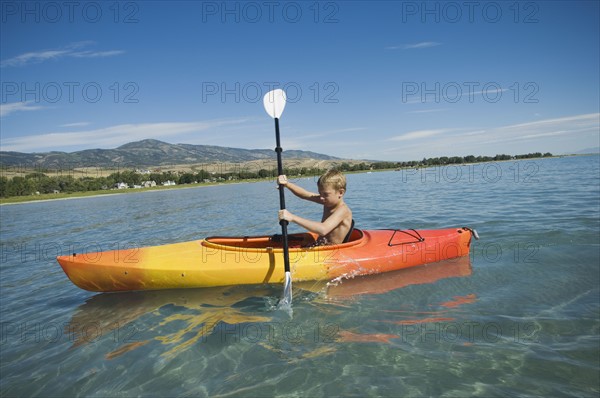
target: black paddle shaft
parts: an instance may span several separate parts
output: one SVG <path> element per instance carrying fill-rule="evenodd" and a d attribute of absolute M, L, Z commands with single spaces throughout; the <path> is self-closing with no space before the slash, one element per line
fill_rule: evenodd
<path fill-rule="evenodd" d="M 286 220 L 281 220 L 280 223 L 282 229 L 283 243 L 284 260 L 285 272 L 290 272 L 289 255 L 287 226 L 289 222 Z M 276 146 L 275 150 L 277 154 L 278 175 L 283 175 L 282 150 L 280 142 L 279 122 L 279 118 L 274 118 L 275 122 L 276 140 Z M 285 197 L 284 192 L 285 186 L 280 184 L 278 188 L 279 189 L 280 207 L 281 210 L 285 210 Z"/>

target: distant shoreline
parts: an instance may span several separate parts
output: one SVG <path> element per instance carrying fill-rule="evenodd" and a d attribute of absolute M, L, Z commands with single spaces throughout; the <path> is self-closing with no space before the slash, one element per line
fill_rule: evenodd
<path fill-rule="evenodd" d="M 119 190 L 99 191 L 75 192 L 71 194 L 47 194 L 5 198 L 0 199 L 0 206 L 25 204 L 65 200 L 83 199 L 107 196 L 127 195 L 172 190 L 199 188 L 205 188 L 217 186 L 264 182 L 270 179 L 263 179 L 261 180 L 249 180 L 213 183 L 208 184 L 204 183 L 169 186 L 137 189 L 131 188 Z M 51 197 L 53 196 L 61 196 L 59 197 Z"/>
<path fill-rule="evenodd" d="M 206 188 L 216 186 L 266 182 L 271 181 L 275 182 L 275 178 L 270 177 L 261 179 L 252 179 L 207 183 L 185 184 L 170 186 L 160 186 L 148 188 L 131 188 L 119 190 L 112 190 L 108 191 L 104 190 L 98 191 L 74 192 L 69 194 L 64 193 L 9 197 L 10 198 L 0 198 L 0 206 L 54 201 L 63 200 L 82 199 L 94 197 L 136 194 L 178 189 Z M 599 156 L 600 154 L 578 154 L 574 155 L 556 155 L 551 157 L 502 160 L 490 161 L 493 163 L 499 162 L 522 161 L 530 161 L 577 156 Z M 345 172 L 347 174 L 392 171 L 396 170 L 394 167 L 387 169 L 365 170 Z M 443 167 L 449 165 L 432 165 L 428 166 L 421 166 L 421 168 L 438 167 Z M 467 164 L 475 164 L 490 163 L 491 162 L 476 162 L 474 163 L 464 163 Z"/>

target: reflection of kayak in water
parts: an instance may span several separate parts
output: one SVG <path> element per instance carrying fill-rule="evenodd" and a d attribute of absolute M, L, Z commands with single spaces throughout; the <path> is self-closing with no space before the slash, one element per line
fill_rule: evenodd
<path fill-rule="evenodd" d="M 101 329 L 110 330 L 112 325 L 125 325 L 136 320 L 140 317 L 166 306 L 174 306 L 206 312 L 212 308 L 226 308 L 231 307 L 244 308 L 248 305 L 259 305 L 255 310 L 263 310 L 264 302 L 262 298 L 278 294 L 280 291 L 258 286 L 229 286 L 200 289 L 103 293 L 91 297 L 77 309 L 71 320 L 71 324 L 76 325 L 98 324 Z M 330 282 L 323 281 L 313 282 L 306 281 L 295 284 L 296 291 L 322 295 L 327 298 L 342 298 L 368 294 L 381 294 L 410 285 L 432 283 L 445 278 L 460 277 L 471 275 L 471 264 L 468 256 L 382 274 L 362 276 Z M 261 297 L 259 302 L 252 302 L 253 298 Z"/>
<path fill-rule="evenodd" d="M 327 293 L 327 297 L 338 298 L 369 294 L 381 294 L 408 286 L 413 285 L 433 283 L 439 280 L 448 278 L 469 276 L 472 272 L 470 260 L 469 256 L 463 256 L 417 267 L 413 267 L 383 274 L 372 275 L 350 279 L 336 280 L 328 284 Z"/>
<path fill-rule="evenodd" d="M 106 358 L 111 359 L 152 342 L 157 342 L 170 346 L 164 355 L 175 353 L 198 341 L 203 341 L 220 326 L 250 323 L 271 323 L 271 316 L 266 313 L 262 315 L 253 310 L 247 311 L 247 307 L 264 309 L 264 297 L 274 293 L 266 288 L 258 286 L 230 286 L 204 289 L 171 290 L 105 293 L 95 295 L 77 308 L 69 323 L 65 325 L 65 331 L 69 334 L 74 346 L 78 346 L 96 342 L 102 338 L 107 338 L 120 344 L 116 350 L 106 353 Z"/>
<path fill-rule="evenodd" d="M 102 329 L 110 329 L 110 325 L 124 325 L 136 320 L 141 316 L 167 306 L 174 306 L 206 312 L 212 308 L 226 308 L 231 307 L 244 308 L 248 305 L 252 306 L 253 298 L 261 297 L 261 301 L 253 303 L 259 306 L 255 310 L 263 310 L 264 302 L 262 298 L 278 294 L 280 291 L 258 286 L 247 286 L 243 287 L 228 286 L 202 289 L 170 290 L 109 293 L 98 294 L 90 298 L 77 309 L 71 320 L 72 325 L 86 325 L 101 322 Z M 328 298 L 340 298 L 368 294 L 381 294 L 411 285 L 431 283 L 447 278 L 467 276 L 471 274 L 471 266 L 469 256 L 462 257 L 388 273 L 356 277 L 351 279 L 336 280 L 330 283 L 324 281 L 316 282 L 300 282 L 294 285 L 298 292 L 318 293 Z"/>
<path fill-rule="evenodd" d="M 258 237 L 216 237 L 195 241 L 150 247 L 62 256 L 57 258 L 64 271 L 73 283 L 83 289 L 94 291 L 114 291 L 168 289 L 273 283 L 284 283 L 284 259 L 281 239 L 276 236 Z M 294 281 L 332 280 L 336 278 L 383 273 L 467 255 L 475 232 L 467 227 L 435 230 L 355 230 L 348 243 L 328 246 L 311 246 L 317 236 L 307 233 L 290 235 L 290 264 Z"/>
<path fill-rule="evenodd" d="M 232 335 L 232 331 L 248 338 L 251 330 L 254 334 L 260 329 L 265 343 L 283 338 L 285 327 L 298 327 L 298 323 L 283 324 L 271 311 L 265 311 L 265 298 L 280 294 L 279 290 L 273 287 L 257 286 L 232 286 L 197 289 L 102 293 L 91 297 L 76 310 L 65 329 L 75 346 L 97 342 L 103 337 L 119 343 L 115 350 L 105 353 L 106 359 L 112 359 L 153 342 L 170 346 L 162 356 L 168 357 L 195 344 L 236 339 L 239 335 Z M 447 278 L 467 276 L 471 274 L 469 256 L 457 258 L 382 274 L 369 275 L 334 281 L 330 283 L 323 281 L 306 281 L 295 284 L 295 294 L 306 295 L 315 299 L 342 303 L 349 299 L 367 294 L 381 294 L 411 285 L 431 283 Z M 331 332 L 331 340 L 353 341 L 357 338 L 369 340 L 372 336 L 353 335 L 327 324 L 322 326 L 322 333 Z M 440 320 L 443 315 L 428 315 L 422 320 L 413 310 L 406 314 L 390 314 L 395 317 L 408 318 L 400 322 L 426 322 L 433 319 Z M 446 308 L 457 306 L 457 301 L 439 304 Z M 309 330 L 310 325 L 301 325 Z"/>

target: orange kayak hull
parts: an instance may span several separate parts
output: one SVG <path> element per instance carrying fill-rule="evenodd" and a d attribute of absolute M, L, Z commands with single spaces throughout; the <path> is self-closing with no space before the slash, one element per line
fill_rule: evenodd
<path fill-rule="evenodd" d="M 213 237 L 195 241 L 148 247 L 60 256 L 56 258 L 66 274 L 73 283 L 82 289 L 101 292 L 209 287 L 248 284 L 283 283 L 285 277 L 283 251 L 280 238 L 270 236 L 254 237 Z M 388 272 L 468 255 L 474 231 L 466 227 L 434 230 L 355 230 L 350 241 L 344 244 L 327 246 L 311 246 L 317 236 L 307 233 L 289 235 L 289 254 L 291 274 L 294 281 L 327 280 Z"/>

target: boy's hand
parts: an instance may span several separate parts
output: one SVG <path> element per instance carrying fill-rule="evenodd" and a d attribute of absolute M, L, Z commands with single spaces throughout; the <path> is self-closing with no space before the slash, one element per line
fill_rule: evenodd
<path fill-rule="evenodd" d="M 292 222 L 294 217 L 294 215 L 288 211 L 284 209 L 285 210 L 279 210 L 278 216 L 279 220 L 280 221 L 285 220 L 289 222 Z"/>
<path fill-rule="evenodd" d="M 282 175 L 278 176 L 278 184 L 281 185 L 285 186 L 289 183 L 288 182 L 286 175 Z"/>

